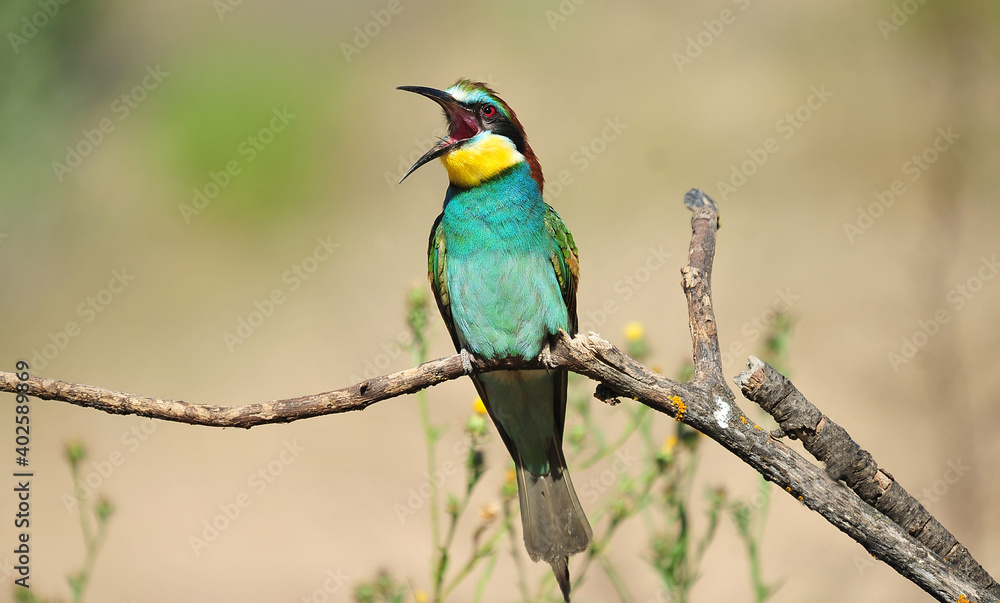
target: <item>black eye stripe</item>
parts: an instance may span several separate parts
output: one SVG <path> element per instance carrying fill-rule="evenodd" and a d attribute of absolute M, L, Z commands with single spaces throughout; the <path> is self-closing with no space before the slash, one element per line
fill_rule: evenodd
<path fill-rule="evenodd" d="M 504 136 L 512 141 L 519 152 L 523 153 L 525 152 L 526 144 L 525 140 L 521 133 L 509 122 L 504 120 L 501 120 L 492 126 L 492 131 L 496 134 Z"/>

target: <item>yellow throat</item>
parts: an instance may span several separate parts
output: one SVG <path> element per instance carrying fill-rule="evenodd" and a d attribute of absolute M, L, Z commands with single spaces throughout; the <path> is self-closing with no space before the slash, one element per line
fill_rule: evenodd
<path fill-rule="evenodd" d="M 473 187 L 516 164 L 525 160 L 524 156 L 517 150 L 513 142 L 504 136 L 495 135 L 487 131 L 478 134 L 465 144 L 441 157 L 452 184 L 465 188 Z"/>

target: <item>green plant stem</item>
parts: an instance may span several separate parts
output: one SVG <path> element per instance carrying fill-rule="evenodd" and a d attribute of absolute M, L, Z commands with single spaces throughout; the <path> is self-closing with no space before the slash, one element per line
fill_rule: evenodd
<path fill-rule="evenodd" d="M 438 603 L 442 600 L 440 589 L 447 561 L 446 552 L 441 548 L 439 513 L 438 505 L 439 499 L 437 486 L 433 480 L 429 480 L 430 495 L 429 499 L 433 557 L 435 560 L 432 568 L 433 590 L 433 602 Z M 436 429 L 431 423 L 426 390 L 422 390 L 416 393 L 419 408 L 421 423 L 425 437 L 425 449 L 429 474 L 436 470 L 436 445 L 438 437 Z M 426 361 L 427 348 L 422 332 L 410 322 L 414 330 L 415 342 L 411 349 L 412 361 L 416 366 Z"/>
<path fill-rule="evenodd" d="M 758 546 L 755 538 L 748 538 L 747 545 L 751 576 L 755 594 L 755 602 L 762 603 L 767 599 L 768 588 L 763 582 L 761 574 Z"/>
<path fill-rule="evenodd" d="M 85 511 L 85 502 L 82 490 L 80 487 L 81 482 L 79 468 L 79 460 L 74 459 L 70 461 L 71 474 L 73 481 L 75 495 L 80 523 L 84 539 L 85 546 L 89 551 L 92 535 Z"/>
<path fill-rule="evenodd" d="M 585 579 L 588 568 L 595 559 L 604 567 L 604 552 L 618 527 L 630 517 L 634 515 L 648 503 L 650 493 L 658 475 L 655 471 L 649 470 L 642 478 L 640 492 L 633 498 L 636 510 L 616 520 L 612 520 L 604 534 L 600 537 L 595 539 L 583 560 L 573 584 L 573 588 L 578 588 Z M 632 600 L 623 580 L 620 585 L 623 590 L 619 590 L 619 585 L 614 585 L 622 601 Z M 593 519 L 598 520 L 604 513 L 603 508 Z M 642 417 L 638 418 L 636 425 L 642 421 Z M 612 571 L 616 571 L 612 565 Z M 609 578 L 614 579 L 610 574 Z"/>
<path fill-rule="evenodd" d="M 87 516 L 85 501 L 80 483 L 79 460 L 71 460 L 70 464 L 79 519 L 84 541 L 85 554 L 83 567 L 75 580 L 70 580 L 73 603 L 80 603 L 83 599 L 83 595 L 89 580 L 89 571 L 93 566 L 96 550 L 96 546 Z"/>
<path fill-rule="evenodd" d="M 432 578 L 434 579 L 433 602 L 438 603 L 442 600 L 440 589 L 447 560 L 445 552 L 441 546 L 439 523 L 439 503 L 438 488 L 432 478 L 429 482 L 430 495 L 429 499 L 432 540 L 432 550 L 435 561 L 432 570 Z M 429 473 L 434 472 L 436 465 L 436 445 L 437 437 L 433 426 L 430 421 L 428 402 L 425 391 L 419 391 L 417 395 L 422 425 L 425 437 L 427 464 Z M 413 358 L 416 363 L 423 362 L 423 358 Z M 420 356 L 416 352 L 414 356 Z"/>
<path fill-rule="evenodd" d="M 699 542 L 697 550 L 695 552 L 695 568 L 699 567 L 706 551 L 709 545 L 713 539 L 719 523 L 720 515 L 720 509 L 722 502 L 721 500 L 717 502 L 713 502 L 709 512 L 709 524 L 703 536 Z"/>
<path fill-rule="evenodd" d="M 81 483 L 79 467 L 80 459 L 70 457 L 70 467 L 80 524 L 84 542 L 85 553 L 83 566 L 78 574 L 70 577 L 70 583 L 73 603 L 81 603 L 95 565 L 99 550 L 105 539 L 108 525 L 106 519 L 98 518 L 96 533 L 92 529 L 88 516 L 88 509 L 82 489 L 77 485 Z"/>
<path fill-rule="evenodd" d="M 602 555 L 598 562 L 604 570 L 616 591 L 622 603 L 632 603 L 632 598 L 628 590 L 624 580 L 610 559 Z"/>
<path fill-rule="evenodd" d="M 468 560 L 458 573 L 444 590 L 443 598 L 446 598 L 457 585 L 471 572 L 478 560 L 495 552 L 495 546 L 505 534 L 504 529 L 498 529 L 491 539 L 485 544 L 473 552 Z"/>
<path fill-rule="evenodd" d="M 648 415 L 649 407 L 645 406 L 641 406 L 633 415 L 633 420 L 628 424 L 619 438 L 610 446 L 603 444 L 603 437 L 600 439 L 602 443 L 598 451 L 592 457 L 587 460 L 577 464 L 577 470 L 584 470 L 589 468 L 607 456 L 621 448 L 643 422 Z"/>
<path fill-rule="evenodd" d="M 494 553 L 489 559 L 482 575 L 478 581 L 472 603 L 479 603 L 482 599 L 487 585 L 491 577 L 497 561 L 498 555 Z"/>
<path fill-rule="evenodd" d="M 459 517 L 463 514 L 467 507 L 470 499 L 473 485 L 471 483 L 466 492 L 466 493 L 454 514 L 451 514 L 449 526 L 444 542 L 440 545 L 438 566 L 435 578 L 435 593 L 441 591 L 450 557 L 450 548 L 453 541 L 456 530 Z M 439 600 L 444 600 L 457 581 L 453 581 L 451 588 L 444 589 Z"/>
<path fill-rule="evenodd" d="M 83 600 L 83 595 L 86 588 L 89 584 L 90 577 L 96 562 L 98 552 L 105 539 L 106 533 L 106 524 L 99 525 L 97 533 L 93 541 L 89 542 L 86 547 L 84 563 L 83 567 L 80 573 L 80 582 L 79 590 L 74 592 L 73 603 L 81 603 Z"/>
<path fill-rule="evenodd" d="M 523 603 L 530 603 L 531 599 L 526 577 L 526 570 L 523 558 L 519 555 L 517 539 L 515 533 L 511 510 L 511 500 L 505 500 L 503 505 L 504 525 L 504 531 L 509 535 L 511 544 L 511 555 L 514 561 L 518 577 L 518 584 Z"/>
<path fill-rule="evenodd" d="M 652 441 L 652 430 L 653 420 L 645 421 L 644 420 L 651 409 L 645 405 L 641 405 L 636 411 L 637 419 L 636 424 L 640 429 L 640 433 L 647 447 L 647 451 L 651 454 L 655 452 L 659 447 Z"/>
<path fill-rule="evenodd" d="M 752 517 L 748 517 L 747 524 L 739 530 L 746 544 L 751 580 L 754 591 L 756 603 L 762 603 L 768 599 L 773 591 L 771 587 L 766 584 L 763 578 L 760 557 L 759 544 L 762 539 L 769 505 L 770 493 L 770 485 L 763 477 L 759 477 L 762 502 L 758 508 L 752 512 Z"/>
<path fill-rule="evenodd" d="M 613 522 L 612 524 L 601 538 L 594 541 L 576 572 L 576 577 L 573 582 L 572 588 L 577 589 L 582 585 L 586 577 L 586 573 L 592 562 L 596 560 L 602 566 L 605 559 L 603 551 L 619 522 Z M 614 584 L 616 590 L 619 591 L 619 597 L 623 602 L 630 599 L 626 588 L 624 591 L 625 597 L 623 597 L 618 584 Z M 609 574 L 609 578 L 614 582 L 614 577 Z M 621 588 L 625 589 L 623 583 Z"/>

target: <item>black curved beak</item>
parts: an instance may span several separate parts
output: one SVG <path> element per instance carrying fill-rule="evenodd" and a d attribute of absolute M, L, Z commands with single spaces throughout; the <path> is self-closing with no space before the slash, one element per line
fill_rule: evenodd
<path fill-rule="evenodd" d="M 447 93 L 433 88 L 418 86 L 398 86 L 398 90 L 413 92 L 429 98 L 439 104 L 445 112 L 445 116 L 449 124 L 449 134 L 417 160 L 401 179 L 400 183 L 418 168 L 436 158 L 440 157 L 467 140 L 479 133 L 480 128 L 474 112 Z"/>

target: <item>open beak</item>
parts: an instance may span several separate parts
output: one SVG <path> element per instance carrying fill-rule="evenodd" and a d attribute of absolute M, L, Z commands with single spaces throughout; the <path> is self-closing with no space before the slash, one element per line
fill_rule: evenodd
<path fill-rule="evenodd" d="M 432 88 L 417 86 L 401 86 L 396 89 L 417 93 L 431 99 L 438 103 L 444 111 L 449 124 L 449 134 L 419 158 L 400 180 L 401 182 L 418 168 L 436 158 L 440 157 L 465 141 L 470 139 L 481 131 L 475 113 L 459 102 L 446 92 Z"/>

